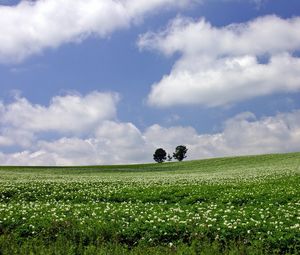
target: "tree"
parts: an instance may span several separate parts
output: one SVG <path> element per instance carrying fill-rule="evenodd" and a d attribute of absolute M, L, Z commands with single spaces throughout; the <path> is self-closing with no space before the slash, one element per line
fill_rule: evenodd
<path fill-rule="evenodd" d="M 157 162 L 160 163 L 164 162 L 167 158 L 167 156 L 166 158 L 167 154 L 165 150 L 161 148 L 158 148 L 153 155 L 153 159 Z"/>
<path fill-rule="evenodd" d="M 173 154 L 173 158 L 177 159 L 178 161 L 182 161 L 183 159 L 187 157 L 186 155 L 188 148 L 187 150 L 186 146 L 182 145 L 178 145 L 180 146 L 177 146 L 174 153 Z"/>

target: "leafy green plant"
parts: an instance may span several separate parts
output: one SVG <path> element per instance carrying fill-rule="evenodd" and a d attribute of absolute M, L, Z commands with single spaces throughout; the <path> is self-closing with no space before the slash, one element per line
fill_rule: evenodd
<path fill-rule="evenodd" d="M 204 160 L 178 163 L 118 166 L 55 168 L 0 167 L 0 254 L 51 254 L 55 253 L 74 254 L 106 254 L 142 254 L 146 252 L 152 254 L 297 254 L 300 246 L 300 224 L 300 191 L 299 153 Z"/>

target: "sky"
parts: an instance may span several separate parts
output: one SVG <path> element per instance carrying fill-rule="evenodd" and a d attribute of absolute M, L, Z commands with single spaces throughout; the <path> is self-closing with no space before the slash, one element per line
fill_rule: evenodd
<path fill-rule="evenodd" d="M 177 145 L 186 145 L 188 149 L 187 160 L 216 157 L 300 151 L 300 0 L 83 0 L 38 0 L 34 1 L 0 0 L 0 165 L 73 165 L 124 164 L 152 162 L 155 149 L 161 147 L 172 155 Z"/>

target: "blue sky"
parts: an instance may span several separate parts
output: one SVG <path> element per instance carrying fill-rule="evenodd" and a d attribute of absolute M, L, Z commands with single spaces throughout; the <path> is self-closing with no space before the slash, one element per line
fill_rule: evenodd
<path fill-rule="evenodd" d="M 148 162 L 152 160 L 153 149 L 164 146 L 171 154 L 177 144 L 188 145 L 190 159 L 233 155 L 296 151 L 300 150 L 300 73 L 299 65 L 300 36 L 296 34 L 300 29 L 300 3 L 296 0 L 243 1 L 233 0 L 196 1 L 188 0 L 175 1 L 169 0 L 148 1 L 127 0 L 79 1 L 75 4 L 71 1 L 50 0 L 30 2 L 26 1 L 1 1 L 0 8 L 0 164 L 35 165 L 110 164 Z"/>

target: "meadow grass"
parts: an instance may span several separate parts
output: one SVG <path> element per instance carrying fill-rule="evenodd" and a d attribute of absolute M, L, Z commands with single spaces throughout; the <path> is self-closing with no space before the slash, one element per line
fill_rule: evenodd
<path fill-rule="evenodd" d="M 300 254 L 300 153 L 223 158 L 172 163 L 113 166 L 56 167 L 0 167 L 0 254 Z"/>

